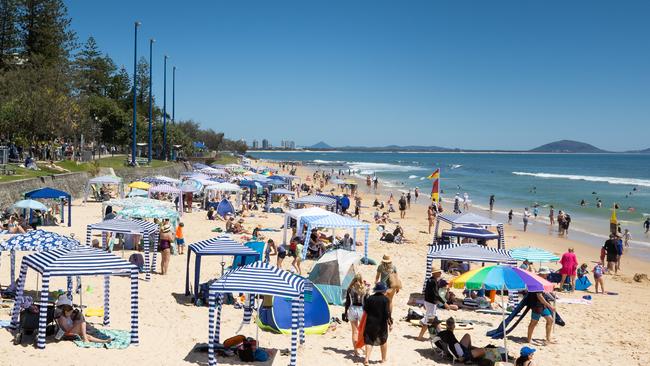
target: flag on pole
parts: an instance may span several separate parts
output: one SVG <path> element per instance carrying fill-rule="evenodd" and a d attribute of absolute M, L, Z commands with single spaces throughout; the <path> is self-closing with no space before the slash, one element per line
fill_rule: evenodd
<path fill-rule="evenodd" d="M 431 195 L 432 201 L 437 202 L 439 202 L 439 179 L 435 179 L 433 182 L 432 190 Z"/>
<path fill-rule="evenodd" d="M 431 175 L 427 176 L 427 179 L 438 179 L 440 175 L 440 170 L 439 168 L 435 170 Z"/>

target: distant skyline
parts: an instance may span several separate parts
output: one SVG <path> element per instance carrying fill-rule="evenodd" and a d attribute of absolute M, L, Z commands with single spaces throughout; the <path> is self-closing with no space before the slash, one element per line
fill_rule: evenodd
<path fill-rule="evenodd" d="M 298 145 L 312 145 L 322 140 L 333 146 L 431 145 L 475 149 L 502 149 L 525 150 L 559 139 L 581 140 L 606 150 L 630 150 L 650 148 L 650 50 L 648 46 L 650 1 L 632 0 L 622 2 L 593 0 L 460 2 L 359 0 L 355 1 L 224 1 L 180 4 L 172 1 L 104 2 L 66 0 L 73 28 L 82 44 L 92 34 L 100 48 L 131 73 L 133 66 L 133 21 L 140 20 L 138 56 L 148 56 L 148 39 L 154 37 L 154 92 L 162 106 L 162 56 L 168 53 L 168 111 L 171 111 L 171 67 L 177 65 L 176 120 L 193 119 L 234 139 L 268 139 L 275 145 L 288 138 Z"/>

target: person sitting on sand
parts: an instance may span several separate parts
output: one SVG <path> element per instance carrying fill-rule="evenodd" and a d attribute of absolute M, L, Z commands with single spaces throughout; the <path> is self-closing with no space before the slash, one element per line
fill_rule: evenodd
<path fill-rule="evenodd" d="M 261 233 L 262 226 L 259 224 L 253 229 L 252 235 L 254 239 L 255 238 L 259 240 L 264 240 L 265 238 Z"/>
<path fill-rule="evenodd" d="M 471 342 L 471 335 L 465 334 L 459 341 L 455 336 L 454 332 L 456 324 L 454 318 L 452 316 L 446 320 L 446 330 L 438 332 L 437 335 L 440 339 L 440 340 L 448 345 L 450 351 L 457 357 L 459 362 L 463 362 L 480 359 L 484 357 L 486 353 L 484 348 L 474 347 Z"/>
<path fill-rule="evenodd" d="M 536 366 L 536 364 L 533 360 L 533 356 L 536 351 L 536 349 L 526 346 L 524 346 L 520 351 L 520 356 L 516 359 L 515 364 L 515 366 Z"/>
<path fill-rule="evenodd" d="M 315 228 L 311 233 L 308 246 L 308 250 L 307 257 L 316 259 L 320 257 L 325 252 L 326 248 L 325 243 L 321 240 L 317 230 Z"/>
<path fill-rule="evenodd" d="M 91 342 L 98 343 L 110 343 L 113 339 L 100 339 L 92 336 L 87 333 L 88 327 L 81 310 L 72 308 L 72 302 L 65 293 L 64 295 L 60 295 L 56 303 L 55 319 L 58 325 L 64 333 L 64 334 L 69 336 L 74 335 L 80 336 L 82 341 L 87 343 Z"/>
<path fill-rule="evenodd" d="M 225 227 L 225 232 L 228 233 L 234 233 L 234 226 L 235 222 L 234 221 L 234 217 L 231 216 L 226 222 Z"/>
<path fill-rule="evenodd" d="M 240 218 L 237 222 L 233 224 L 232 231 L 233 233 L 238 234 L 250 234 L 243 226 L 244 221 L 245 220 Z"/>
<path fill-rule="evenodd" d="M 15 215 L 13 215 L 9 218 L 8 227 L 8 232 L 11 234 L 24 234 L 26 231 L 19 225 Z"/>
<path fill-rule="evenodd" d="M 213 206 L 210 206 L 207 212 L 207 219 L 210 220 L 215 220 L 215 210 Z"/>

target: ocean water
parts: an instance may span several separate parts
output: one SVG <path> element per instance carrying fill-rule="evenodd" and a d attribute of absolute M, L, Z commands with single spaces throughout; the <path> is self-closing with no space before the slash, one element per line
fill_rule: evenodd
<path fill-rule="evenodd" d="M 443 200 L 452 200 L 455 194 L 469 194 L 474 210 L 487 209 L 490 194 L 495 194 L 496 200 L 494 218 L 507 222 L 507 212 L 511 209 L 519 216 L 524 208 L 538 204 L 541 218 L 532 224 L 533 229 L 548 231 L 547 219 L 549 206 L 568 212 L 572 218 L 571 231 L 582 237 L 576 239 L 600 246 L 608 232 L 611 207 L 617 202 L 621 208 L 617 215 L 623 229 L 629 229 L 633 237 L 632 245 L 641 249 L 645 257 L 650 258 L 650 238 L 644 233 L 642 224 L 646 216 L 650 216 L 650 156 L 627 154 L 537 154 L 497 153 L 421 153 L 333 152 L 251 152 L 253 156 L 264 159 L 292 161 L 327 165 L 326 169 L 344 169 L 346 175 L 349 171 L 360 177 L 370 174 L 376 174 L 381 184 L 400 190 L 419 188 L 425 196 L 430 192 L 432 182 L 424 178 L 437 168 L 441 169 L 441 187 Z M 602 202 L 602 208 L 595 207 L 598 197 Z M 521 219 L 516 216 L 514 224 L 521 224 Z M 585 200 L 586 206 L 580 206 L 581 200 Z"/>

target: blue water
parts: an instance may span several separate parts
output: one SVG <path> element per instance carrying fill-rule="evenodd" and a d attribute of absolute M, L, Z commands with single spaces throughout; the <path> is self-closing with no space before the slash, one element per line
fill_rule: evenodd
<path fill-rule="evenodd" d="M 540 205 L 540 216 L 545 219 L 548 215 L 548 206 L 553 205 L 556 211 L 561 210 L 571 213 L 573 229 L 594 236 L 591 240 L 596 243 L 608 233 L 610 209 L 616 201 L 619 205 L 618 218 L 623 229 L 630 228 L 634 244 L 650 246 L 650 239 L 643 231 L 642 225 L 645 215 L 650 216 L 650 156 L 626 154 L 572 154 L 410 153 L 326 152 L 252 152 L 253 156 L 264 159 L 297 161 L 335 164 L 335 168 L 350 169 L 360 176 L 376 173 L 381 183 L 397 189 L 419 188 L 424 195 L 431 190 L 431 181 L 424 178 L 437 168 L 441 168 L 441 186 L 443 199 L 453 199 L 453 195 L 468 193 L 474 207 L 484 208 L 488 206 L 488 198 L 493 193 L 496 198 L 496 218 L 506 221 L 505 215 L 510 208 L 519 213 L 536 203 Z M 596 208 L 596 198 L 602 199 L 602 208 Z M 584 199 L 587 203 L 583 208 L 579 202 Z"/>

